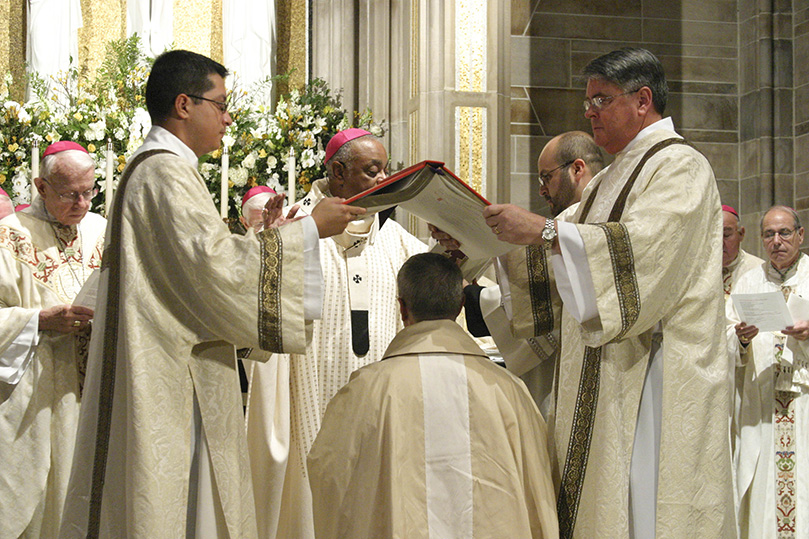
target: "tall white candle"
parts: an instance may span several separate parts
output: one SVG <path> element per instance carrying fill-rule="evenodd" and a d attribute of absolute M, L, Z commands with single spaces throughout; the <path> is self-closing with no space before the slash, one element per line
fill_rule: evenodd
<path fill-rule="evenodd" d="M 109 216 L 111 212 L 114 190 L 113 183 L 114 167 L 115 155 L 112 142 L 108 140 L 106 152 L 106 166 L 105 189 L 105 213 Z"/>
<path fill-rule="evenodd" d="M 36 186 L 33 179 L 39 176 L 40 163 L 39 144 L 38 140 L 34 139 L 32 143 L 31 166 L 31 198 L 32 203 L 37 194 Z"/>
<path fill-rule="evenodd" d="M 221 165 L 221 184 L 220 207 L 220 215 L 224 220 L 228 215 L 228 179 L 229 157 L 227 144 L 223 146 Z"/>
<path fill-rule="evenodd" d="M 294 148 L 290 148 L 290 151 L 288 161 L 288 186 L 287 193 L 288 205 L 290 206 L 295 204 L 296 196 L 296 183 L 295 170 L 296 164 Z"/>

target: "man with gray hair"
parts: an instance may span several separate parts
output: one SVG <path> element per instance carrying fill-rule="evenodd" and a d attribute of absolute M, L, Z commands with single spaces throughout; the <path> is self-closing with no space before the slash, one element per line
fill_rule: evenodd
<path fill-rule="evenodd" d="M 100 267 L 106 220 L 88 211 L 95 193 L 95 164 L 84 148 L 74 142 L 62 141 L 51 145 L 45 150 L 41 165 L 41 176 L 33 180 L 39 195 L 30 207 L 0 220 L 0 463 L 0 483 L 4 484 L 0 498 L 0 537 L 57 537 L 72 461 L 93 309 L 71 303 L 93 271 Z"/>
<path fill-rule="evenodd" d="M 509 204 L 489 205 L 482 214 L 501 240 L 528 247 L 502 260 L 507 281 L 502 284 L 514 334 L 527 337 L 552 331 L 555 320 L 551 289 L 561 296 L 561 355 L 555 383 L 552 456 L 560 480 L 558 510 L 562 537 L 596 537 L 608 530 L 613 537 L 734 537 L 736 533 L 729 435 L 730 370 L 725 343 L 723 301 L 718 285 L 721 279 L 721 207 L 713 173 L 707 159 L 675 132 L 672 119 L 663 117 L 668 91 L 661 61 L 645 49 L 624 48 L 593 59 L 582 72 L 587 80 L 584 113 L 591 123 L 595 142 L 616 159 L 592 180 L 570 221 L 550 220 Z"/>
<path fill-rule="evenodd" d="M 809 506 L 804 502 L 809 494 L 809 373 L 809 321 L 806 315 L 809 296 L 809 257 L 799 251 L 804 239 L 804 229 L 796 212 L 787 206 L 774 206 L 765 213 L 761 222 L 761 238 L 769 260 L 742 275 L 733 287 L 733 294 L 777 292 L 783 294 L 792 311 L 799 313 L 793 323 L 777 331 L 762 331 L 734 312 L 728 327 L 729 343 L 743 376 L 740 389 L 741 403 L 735 423 L 739 426 L 735 464 L 736 468 L 740 535 L 743 539 L 779 536 L 806 537 L 809 532 Z"/>
<path fill-rule="evenodd" d="M 396 272 L 409 256 L 428 250 L 426 246 L 387 215 L 373 214 L 350 222 L 343 233 L 320 241 L 320 258 L 323 274 L 323 317 L 313 322 L 313 337 L 304 354 L 278 355 L 265 363 L 253 363 L 247 413 L 247 431 L 256 500 L 259 538 L 287 537 L 297 539 L 313 538 L 312 508 L 306 469 L 306 456 L 317 433 L 328 402 L 358 368 L 381 359 L 386 346 L 402 326 L 396 308 Z M 322 200 L 332 197 L 350 198 L 387 179 L 388 158 L 386 149 L 378 138 L 363 129 L 352 128 L 337 133 L 328 143 L 324 156 L 329 177 L 314 182 L 310 191 L 300 202 L 300 214 L 307 214 Z"/>
<path fill-rule="evenodd" d="M 461 271 L 450 258 L 434 253 L 420 253 L 407 260 L 398 273 L 398 306 L 404 324 L 378 362 L 359 369 L 329 403 L 321 429 L 308 457 L 316 536 L 320 539 L 344 537 L 367 539 L 382 537 L 494 537 L 549 538 L 558 536 L 545 425 L 523 382 L 489 360 L 469 335 L 455 322 L 463 303 Z"/>

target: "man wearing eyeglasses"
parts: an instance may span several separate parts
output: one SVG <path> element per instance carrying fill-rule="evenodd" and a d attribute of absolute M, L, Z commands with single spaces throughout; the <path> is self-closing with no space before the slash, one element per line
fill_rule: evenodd
<path fill-rule="evenodd" d="M 62 141 L 50 145 L 43 154 L 40 177 L 33 179 L 39 195 L 30 207 L 0 220 L 0 463 L 0 484 L 0 537 L 55 537 L 58 532 L 72 459 L 93 309 L 71 304 L 87 279 L 100 266 L 106 220 L 88 211 L 95 193 L 95 163 L 84 148 L 74 142 Z"/>
<path fill-rule="evenodd" d="M 718 284 L 721 280 L 722 228 L 721 208 L 713 173 L 707 159 L 675 133 L 672 119 L 663 117 L 668 91 L 662 63 L 647 50 L 630 48 L 614 51 L 590 61 L 583 73 L 587 80 L 584 108 L 597 144 L 615 157 L 613 163 L 590 181 L 570 222 L 554 221 L 510 205 L 491 205 L 483 212 L 488 224 L 501 240 L 531 247 L 505 259 L 504 297 L 513 313 L 512 328 L 516 336 L 528 337 L 552 331 L 555 317 L 550 299 L 554 288 L 562 298 L 561 353 L 555 384 L 555 405 L 550 420 L 559 486 L 558 510 L 562 537 L 599 537 L 608 529 L 612 537 L 655 537 L 657 532 L 678 537 L 735 537 L 735 525 L 729 436 L 730 370 L 725 343 L 723 300 Z"/>
<path fill-rule="evenodd" d="M 581 200 L 581 195 L 591 179 L 604 167 L 604 159 L 598 147 L 591 136 L 581 131 L 572 131 L 558 135 L 550 140 L 541 151 L 538 161 L 540 192 L 547 202 L 554 217 Z"/>
<path fill-rule="evenodd" d="M 61 537 L 256 537 L 256 518 L 244 429 L 244 418 L 234 345 L 278 352 L 303 352 L 306 346 L 306 320 L 318 318 L 321 304 L 318 239 L 339 233 L 365 209 L 343 205 L 338 197 L 317 205 L 310 216 L 279 226 L 282 195 L 270 199 L 265 231 L 243 235 L 232 234 L 219 216 L 197 167 L 199 157 L 217 149 L 232 119 L 227 111 L 226 68 L 209 58 L 189 51 L 173 50 L 155 59 L 145 90 L 146 103 L 153 125 L 143 145 L 131 156 L 115 194 L 99 291 L 99 300 L 73 468 L 61 533 Z"/>
<path fill-rule="evenodd" d="M 766 212 L 761 222 L 761 236 L 768 260 L 741 276 L 733 289 L 733 294 L 782 292 L 793 315 L 793 323 L 778 331 L 762 331 L 735 316 L 728 326 L 729 345 L 743 374 L 740 390 L 741 404 L 735 423 L 740 426 L 735 459 L 739 505 L 739 522 L 742 538 L 775 537 L 777 531 L 789 531 L 792 537 L 805 537 L 809 532 L 809 507 L 803 502 L 809 495 L 809 397 L 809 320 L 809 310 L 809 257 L 799 252 L 805 235 L 796 211 L 785 206 L 774 206 Z"/>

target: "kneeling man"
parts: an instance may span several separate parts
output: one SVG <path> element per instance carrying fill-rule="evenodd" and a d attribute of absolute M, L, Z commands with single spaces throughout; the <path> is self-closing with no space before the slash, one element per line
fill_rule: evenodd
<path fill-rule="evenodd" d="M 314 509 L 315 532 L 318 538 L 347 537 L 355 538 L 453 536 L 558 537 L 558 528 L 546 441 L 546 426 L 523 382 L 492 362 L 455 321 L 463 304 L 462 275 L 455 264 L 442 255 L 427 253 L 413 256 L 402 266 L 397 279 L 400 309 L 405 328 L 396 335 L 380 361 L 354 372 L 349 383 L 332 398 L 308 458 Z"/>

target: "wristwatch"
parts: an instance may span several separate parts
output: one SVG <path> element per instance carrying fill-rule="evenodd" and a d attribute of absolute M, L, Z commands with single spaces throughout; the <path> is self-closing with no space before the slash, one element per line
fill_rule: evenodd
<path fill-rule="evenodd" d="M 549 250 L 552 246 L 553 242 L 557 237 L 557 231 L 555 225 L 555 221 L 551 219 L 546 219 L 544 227 L 542 231 L 541 236 L 544 242 L 544 248 Z"/>

